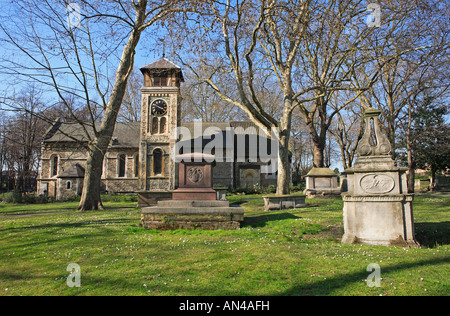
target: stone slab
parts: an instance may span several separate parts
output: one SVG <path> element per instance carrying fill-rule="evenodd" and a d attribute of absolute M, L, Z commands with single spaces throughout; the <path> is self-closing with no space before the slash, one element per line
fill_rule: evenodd
<path fill-rule="evenodd" d="M 217 200 L 217 193 L 215 190 L 208 188 L 180 188 L 174 191 L 172 196 L 173 200 Z"/>
<path fill-rule="evenodd" d="M 229 207 L 229 201 L 206 200 L 164 200 L 166 201 L 162 201 L 158 202 L 158 207 L 163 208 L 183 208 L 202 207 L 206 208 L 217 207 Z"/>
<path fill-rule="evenodd" d="M 300 208 L 306 206 L 305 200 L 306 196 L 304 195 L 282 195 L 278 196 L 263 196 L 265 207 L 265 211 L 274 210 L 278 210 L 292 208 Z"/>
<path fill-rule="evenodd" d="M 167 200 L 171 200 L 172 198 L 172 191 L 152 191 L 154 192 L 146 191 L 140 191 L 142 192 L 138 192 L 138 207 L 142 208 L 143 207 L 153 206 L 157 205 L 158 201 Z"/>
<path fill-rule="evenodd" d="M 187 229 L 191 230 L 191 229 L 214 230 L 222 229 L 223 230 L 235 230 L 239 229 L 242 225 L 238 222 L 232 221 L 215 221 L 217 222 L 209 221 L 205 222 L 173 221 L 162 222 L 160 221 L 144 221 L 142 225 L 144 228 L 151 229 L 166 230 Z"/>
<path fill-rule="evenodd" d="M 231 229 L 239 229 L 242 221 L 244 220 L 244 211 L 242 207 L 221 207 L 207 206 L 201 207 L 197 206 L 187 207 L 161 207 L 159 206 L 143 208 L 141 214 L 141 225 L 145 228 L 165 230 L 174 229 L 202 229 L 209 230 L 222 229 L 226 230 Z M 192 201 L 194 206 L 196 202 L 206 203 L 211 201 Z M 224 202 L 222 201 L 213 201 L 216 202 Z"/>

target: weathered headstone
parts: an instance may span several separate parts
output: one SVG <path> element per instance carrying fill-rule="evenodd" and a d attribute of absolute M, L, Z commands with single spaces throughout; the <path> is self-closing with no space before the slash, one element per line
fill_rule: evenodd
<path fill-rule="evenodd" d="M 173 200 L 217 200 L 217 192 L 212 189 L 213 184 L 212 179 L 212 162 L 215 156 L 197 153 L 179 155 L 176 157 L 179 164 L 179 188 L 174 191 L 172 196 Z"/>
<path fill-rule="evenodd" d="M 357 149 L 358 157 L 353 168 L 346 169 L 347 179 L 347 192 L 342 193 L 344 204 L 343 212 L 344 218 L 344 235 L 341 242 L 348 244 L 357 243 L 376 245 L 418 246 L 414 236 L 414 227 L 412 206 L 413 194 L 407 194 L 406 168 L 396 167 L 390 155 L 391 146 L 386 136 L 381 132 L 378 118 L 380 111 L 370 108 L 365 111 L 365 132 Z"/>
<path fill-rule="evenodd" d="M 179 168 L 179 188 L 174 191 L 172 200 L 158 201 L 156 206 L 143 208 L 141 212 L 141 225 L 145 228 L 166 230 L 179 229 L 205 229 L 209 230 L 222 229 L 226 230 L 233 229 L 239 229 L 241 224 L 244 219 L 244 211 L 242 207 L 229 205 L 229 201 L 223 200 L 217 200 L 217 192 L 212 189 L 212 162 L 214 156 L 197 153 L 182 155 L 176 157 L 180 163 Z"/>
<path fill-rule="evenodd" d="M 330 196 L 340 196 L 341 191 L 337 184 L 337 174 L 328 168 L 319 168 L 313 167 L 310 171 L 306 176 L 306 188 L 303 193 L 309 198 L 321 197 Z"/>

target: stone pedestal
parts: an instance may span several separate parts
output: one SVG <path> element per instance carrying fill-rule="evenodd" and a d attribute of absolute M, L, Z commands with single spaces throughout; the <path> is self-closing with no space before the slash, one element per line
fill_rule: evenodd
<path fill-rule="evenodd" d="M 144 228 L 165 230 L 182 229 L 202 229 L 211 230 L 222 229 L 224 230 L 239 229 L 244 218 L 244 210 L 240 207 L 234 207 L 230 206 L 228 201 L 222 201 L 200 200 L 193 201 L 185 200 L 171 200 L 169 201 L 160 201 L 156 207 L 151 207 L 143 208 L 141 214 L 141 224 Z"/>
<path fill-rule="evenodd" d="M 265 211 L 274 210 L 279 210 L 291 208 L 297 208 L 306 207 L 305 199 L 306 197 L 305 195 L 301 195 L 279 195 L 263 196 L 264 202 Z"/>
<path fill-rule="evenodd" d="M 167 200 L 171 200 L 172 198 L 172 191 L 140 191 L 142 192 L 137 192 L 138 198 L 138 206 L 139 208 L 158 205 L 157 204 L 158 201 Z"/>
<path fill-rule="evenodd" d="M 158 201 L 156 206 L 142 208 L 141 215 L 141 224 L 144 228 L 165 230 L 180 229 L 205 229 L 209 230 L 222 229 L 226 230 L 233 229 L 239 229 L 244 218 L 244 211 L 242 207 L 236 206 L 230 206 L 228 201 L 217 201 L 217 191 L 212 189 L 212 163 L 214 156 L 196 153 L 177 156 L 177 160 L 180 162 L 179 169 L 179 188 L 173 191 L 171 200 Z"/>
<path fill-rule="evenodd" d="M 179 162 L 179 188 L 174 191 L 172 196 L 173 200 L 217 200 L 217 192 L 212 189 L 212 161 L 215 156 L 203 154 L 194 153 L 190 154 L 180 155 L 176 157 Z"/>
<path fill-rule="evenodd" d="M 327 168 L 319 168 L 313 167 L 307 175 L 305 176 L 306 180 L 306 188 L 304 192 L 309 198 L 325 197 L 330 196 L 340 196 L 341 191 L 337 184 L 337 176 L 331 169 Z"/>
<path fill-rule="evenodd" d="M 392 245 L 418 247 L 414 237 L 414 226 L 412 208 L 413 194 L 407 194 L 406 168 L 395 167 L 394 161 L 389 155 L 391 148 L 387 138 L 380 132 L 378 118 L 379 112 L 371 109 L 365 112 L 366 128 L 365 133 L 358 147 L 358 157 L 353 168 L 346 169 L 347 179 L 347 192 L 342 193 L 344 204 L 343 212 L 344 218 L 344 235 L 341 242 L 348 244 L 357 243 L 388 246 Z"/>

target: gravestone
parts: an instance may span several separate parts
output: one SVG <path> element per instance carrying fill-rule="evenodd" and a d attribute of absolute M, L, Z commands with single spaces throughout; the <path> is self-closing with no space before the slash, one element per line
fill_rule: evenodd
<path fill-rule="evenodd" d="M 152 207 L 143 207 L 141 213 L 141 224 L 144 228 L 165 230 L 182 229 L 204 229 L 209 230 L 222 229 L 226 230 L 235 229 L 239 229 L 244 219 L 244 211 L 242 207 L 236 206 L 230 206 L 229 201 L 223 200 L 217 200 L 217 192 L 212 189 L 212 163 L 214 156 L 197 153 L 191 154 L 180 155 L 175 158 L 179 161 L 179 188 L 173 191 L 171 200 L 158 201 L 157 205 Z"/>
<path fill-rule="evenodd" d="M 378 117 L 381 112 L 370 108 L 365 111 L 365 131 L 357 150 L 358 157 L 353 167 L 345 170 L 347 177 L 347 191 L 342 193 L 344 204 L 343 210 L 344 220 L 344 235 L 341 241 L 346 244 L 360 243 L 374 245 L 393 245 L 418 247 L 414 234 L 414 227 L 412 206 L 413 194 L 407 194 L 406 168 L 396 167 L 390 155 L 391 146 L 386 136 L 381 132 Z"/>
<path fill-rule="evenodd" d="M 439 191 L 450 192 L 450 178 L 449 176 L 441 175 L 436 175 L 435 183 L 435 187 L 434 190 Z"/>
<path fill-rule="evenodd" d="M 306 180 L 306 188 L 303 193 L 309 198 L 321 197 L 330 196 L 340 196 L 341 191 L 337 184 L 337 175 L 331 169 L 327 168 L 319 168 L 313 167 L 307 175 L 305 176 Z"/>
<path fill-rule="evenodd" d="M 217 200 L 217 192 L 211 188 L 213 187 L 212 179 L 212 161 L 214 160 L 214 156 L 205 154 L 195 153 L 190 154 L 178 155 L 176 158 L 179 163 L 179 188 L 174 191 L 172 195 L 173 200 Z"/>

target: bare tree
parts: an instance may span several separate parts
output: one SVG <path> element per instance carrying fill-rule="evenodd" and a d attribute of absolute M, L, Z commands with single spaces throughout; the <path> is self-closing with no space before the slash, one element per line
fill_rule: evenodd
<path fill-rule="evenodd" d="M 320 167 L 324 165 L 324 151 L 327 140 L 327 132 L 336 113 L 358 97 L 368 87 L 364 86 L 357 88 L 349 83 L 355 68 L 366 62 L 367 46 L 366 40 L 373 30 L 365 24 L 366 9 L 364 1 L 321 1 L 317 0 L 277 1 L 272 0 L 260 1 L 245 0 L 236 2 L 210 1 L 203 15 L 190 24 L 189 31 L 180 31 L 179 37 L 186 46 L 174 45 L 182 48 L 186 54 L 178 58 L 193 71 L 201 81 L 208 83 L 222 99 L 240 108 L 253 122 L 262 127 L 277 127 L 279 131 L 278 183 L 277 194 L 285 194 L 289 192 L 289 153 L 288 146 L 291 135 L 292 114 L 295 109 L 299 109 L 307 125 L 314 143 L 314 165 Z M 276 104 L 268 104 L 261 94 L 261 84 L 265 84 L 260 78 L 270 78 L 269 82 L 277 82 L 280 96 Z M 217 85 L 218 78 L 231 77 L 235 82 L 235 86 L 238 96 L 229 94 Z M 335 93 L 342 90 L 354 91 L 354 95 L 342 104 L 334 104 L 329 101 Z M 178 29 L 183 30 L 188 29 L 180 25 Z M 271 111 L 274 107 L 279 110 Z"/>
<path fill-rule="evenodd" d="M 184 65 L 188 66 L 201 82 L 205 82 L 224 100 L 240 108 L 254 123 L 263 128 L 277 127 L 279 131 L 277 136 L 279 141 L 277 194 L 289 194 L 290 171 L 289 146 L 292 112 L 296 106 L 292 81 L 293 68 L 297 58 L 300 40 L 308 22 L 310 0 L 304 1 L 292 1 L 281 5 L 276 1 L 240 1 L 236 3 L 213 1 L 209 1 L 204 14 L 197 19 L 197 23 L 191 31 L 180 35 L 182 43 L 187 40 L 191 47 L 187 48 L 194 58 L 188 60 L 183 56 L 179 56 Z M 261 98 L 261 91 L 258 78 L 274 78 L 278 84 L 277 88 L 281 95 L 276 113 L 270 113 L 265 99 Z M 217 79 L 227 76 L 233 79 L 237 95 L 223 90 L 217 83 Z"/>
<path fill-rule="evenodd" d="M 3 160 L 2 165 L 8 165 L 8 171 L 14 171 L 16 178 L 16 188 L 23 192 L 29 192 L 35 189 L 35 180 L 38 170 L 40 155 L 41 143 L 44 132 L 48 128 L 48 124 L 39 119 L 40 116 L 45 109 L 42 96 L 44 92 L 33 85 L 18 91 L 14 99 L 3 100 L 4 103 L 9 104 L 8 110 L 13 111 L 11 115 L 5 116 L 2 128 L 3 132 L 2 141 Z"/>
<path fill-rule="evenodd" d="M 354 87 L 360 87 L 361 81 L 365 83 L 370 80 L 370 74 L 376 71 L 380 73 L 375 83 L 368 88 L 363 96 L 364 100 L 363 106 L 371 106 L 380 109 L 386 126 L 386 132 L 393 148 L 392 154 L 395 155 L 396 141 L 396 132 L 399 124 L 402 111 L 412 97 L 421 90 L 413 82 L 425 69 L 432 70 L 429 63 L 435 59 L 436 54 L 448 54 L 449 43 L 448 38 L 448 4 L 444 5 L 428 0 L 419 0 L 410 2 L 402 2 L 402 11 L 398 12 L 398 3 L 383 2 L 381 8 L 384 17 L 392 17 L 383 23 L 381 27 L 371 34 L 368 43 L 374 61 L 369 68 L 359 67 L 355 72 L 352 81 Z"/>
<path fill-rule="evenodd" d="M 354 101 L 348 106 L 337 113 L 334 121 L 329 131 L 339 145 L 342 165 L 344 169 L 352 167 L 356 154 L 356 150 L 358 146 L 359 142 L 363 135 L 364 130 L 363 129 L 362 110 L 363 108 Z M 337 97 L 335 102 L 339 102 Z"/>
<path fill-rule="evenodd" d="M 72 11 L 70 18 L 75 17 L 73 23 L 68 23 L 66 9 L 69 5 L 68 1 L 26 0 L 15 3 L 15 19 L 2 21 L 0 26 L 5 42 L 16 51 L 21 51 L 20 59 L 12 57 L 2 61 L 4 71 L 27 80 L 34 81 L 51 88 L 58 101 L 66 105 L 67 111 L 72 115 L 72 110 L 67 99 L 67 95 L 72 95 L 84 102 L 90 117 L 89 122 L 81 121 L 73 114 L 74 120 L 78 123 L 88 139 L 87 150 L 87 163 L 83 188 L 79 209 L 83 211 L 103 208 L 100 198 L 100 182 L 103 158 L 111 139 L 130 75 L 134 66 L 135 50 L 145 29 L 175 12 L 196 9 L 192 2 L 179 0 L 163 1 L 142 0 L 97 2 L 81 1 L 80 7 Z M 101 110 L 101 122 L 96 124 L 97 115 Z M 115 74 L 113 83 L 108 80 L 111 73 Z"/>
<path fill-rule="evenodd" d="M 198 81 L 196 76 L 189 71 L 184 74 L 185 82 L 181 89 L 183 97 L 182 104 L 183 121 L 191 121 L 200 119 L 206 122 L 222 122 L 237 119 L 239 118 L 239 110 L 236 106 L 225 101 L 206 83 Z M 230 82 L 227 77 L 222 77 L 217 84 L 221 89 L 231 95 L 233 93 L 234 87 L 233 82 Z"/>
<path fill-rule="evenodd" d="M 139 72 L 134 69 L 129 78 L 127 85 L 119 114 L 118 121 L 129 122 L 140 122 L 141 104 L 141 95 L 140 90 L 143 85 L 143 78 L 140 72 Z"/>

